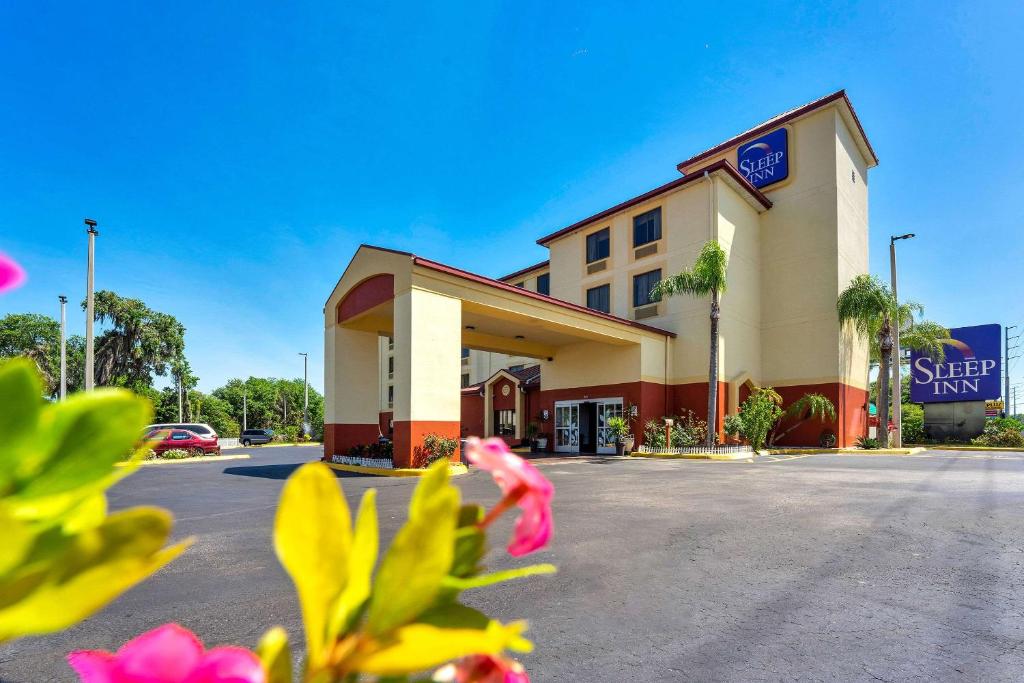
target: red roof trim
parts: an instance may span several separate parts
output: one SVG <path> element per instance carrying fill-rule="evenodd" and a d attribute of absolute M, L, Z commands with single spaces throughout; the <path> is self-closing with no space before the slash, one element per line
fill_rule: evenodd
<path fill-rule="evenodd" d="M 510 280 L 529 273 L 549 266 L 551 261 L 546 260 L 533 265 L 532 265 L 499 278 L 499 280 Z"/>
<path fill-rule="evenodd" d="M 672 332 L 590 309 L 585 307 L 531 291 L 494 279 L 479 275 L 417 256 L 413 256 L 413 264 L 464 279 L 551 304 L 570 310 L 624 325 L 675 338 L 676 334 Z"/>
<path fill-rule="evenodd" d="M 677 164 L 677 169 L 681 172 L 686 168 L 709 157 L 714 156 L 730 148 L 769 131 L 777 128 L 816 109 L 820 108 L 838 100 L 843 100 L 849 108 L 857 128 L 877 166 L 878 158 L 871 145 L 852 105 L 844 90 L 840 90 L 831 94 L 800 107 L 784 115 L 768 121 L 752 129 L 734 137 L 708 150 Z"/>
<path fill-rule="evenodd" d="M 633 206 L 647 201 L 659 195 L 700 179 L 703 177 L 703 172 L 713 173 L 719 171 L 725 172 L 735 179 L 738 183 L 766 209 L 772 207 L 772 202 L 761 191 L 756 188 L 727 160 L 720 160 L 706 167 L 669 182 L 645 193 L 600 212 L 560 230 L 537 240 L 538 244 L 543 245 L 596 221 L 603 219 Z"/>

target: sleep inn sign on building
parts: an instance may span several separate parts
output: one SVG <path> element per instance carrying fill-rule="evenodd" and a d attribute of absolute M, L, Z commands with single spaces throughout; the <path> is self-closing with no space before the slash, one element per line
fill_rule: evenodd
<path fill-rule="evenodd" d="M 388 435 L 394 439 L 396 467 L 410 463 L 425 434 L 498 436 L 519 444 L 532 421 L 548 436 L 548 449 L 568 453 L 613 451 L 606 421 L 635 409 L 634 433 L 640 436 L 644 422 L 687 409 L 706 414 L 709 325 L 708 301 L 679 296 L 656 301 L 649 295 L 651 284 L 692 264 L 703 243 L 715 238 L 729 254 L 729 287 L 722 299 L 717 431 L 755 386 L 773 385 L 788 402 L 811 390 L 827 395 L 837 407 L 837 421 L 826 425 L 811 421 L 788 435 L 790 444 L 816 444 L 825 429 L 835 432 L 839 445 L 849 445 L 867 430 L 867 347 L 838 326 L 835 304 L 841 289 L 868 268 L 868 170 L 878 162 L 848 98 L 842 90 L 778 116 L 678 164 L 678 177 L 538 239 L 549 258 L 497 280 L 417 255 L 366 245 L 356 251 L 325 305 L 325 459 Z"/>

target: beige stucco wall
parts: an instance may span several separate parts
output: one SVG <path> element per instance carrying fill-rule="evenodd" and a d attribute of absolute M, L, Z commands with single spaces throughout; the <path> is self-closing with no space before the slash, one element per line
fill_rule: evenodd
<path fill-rule="evenodd" d="M 398 295 L 394 299 L 395 382 L 394 421 L 459 421 L 460 411 L 461 300 L 414 287 Z"/>

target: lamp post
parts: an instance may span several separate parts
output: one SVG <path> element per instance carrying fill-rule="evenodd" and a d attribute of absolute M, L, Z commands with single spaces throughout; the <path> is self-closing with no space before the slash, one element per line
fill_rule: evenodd
<path fill-rule="evenodd" d="M 898 315 L 897 271 L 896 252 L 896 241 L 913 238 L 916 234 L 909 233 L 898 236 L 890 236 L 890 252 L 891 282 L 894 301 L 897 307 L 896 316 L 893 327 L 893 351 L 894 359 L 892 371 L 893 375 L 893 407 L 892 412 L 894 427 L 894 447 L 898 448 L 902 447 L 901 402 L 902 404 L 901 371 L 902 354 L 900 348 L 900 322 Z M 881 425 L 882 429 L 886 431 L 886 438 L 888 435 L 888 425 Z M 886 439 L 886 445 L 888 445 L 888 437 Z"/>
<path fill-rule="evenodd" d="M 84 380 L 84 391 L 93 391 L 95 379 L 94 368 L 94 344 L 93 333 L 94 311 L 94 273 L 95 239 L 99 234 L 96 229 L 97 221 L 86 217 L 83 222 L 87 226 L 88 240 L 87 272 L 86 311 L 85 373 Z"/>
<path fill-rule="evenodd" d="M 60 374 L 59 397 L 63 401 L 66 397 L 66 309 L 67 297 L 64 295 L 59 295 L 60 309 Z"/>
<path fill-rule="evenodd" d="M 243 432 L 247 430 L 247 388 L 245 384 L 243 384 Z"/>
<path fill-rule="evenodd" d="M 303 417 L 302 432 L 303 436 L 307 436 L 309 432 L 308 405 L 308 353 L 300 351 L 298 355 L 304 356 L 304 394 Z"/>

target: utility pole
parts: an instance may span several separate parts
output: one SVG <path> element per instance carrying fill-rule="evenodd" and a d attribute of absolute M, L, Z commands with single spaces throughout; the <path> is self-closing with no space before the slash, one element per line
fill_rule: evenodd
<path fill-rule="evenodd" d="M 247 430 L 247 387 L 243 384 L 243 431 Z"/>
<path fill-rule="evenodd" d="M 303 436 L 307 436 L 309 432 L 308 405 L 308 353 L 304 352 L 298 354 L 304 357 L 304 394 L 303 415 L 302 432 Z"/>
<path fill-rule="evenodd" d="M 902 361 L 902 356 L 900 348 L 900 323 L 898 312 L 897 270 L 896 261 L 896 241 L 907 239 L 915 237 L 913 232 L 898 236 L 890 236 L 890 252 L 891 282 L 893 298 L 897 308 L 896 318 L 893 325 L 893 376 L 892 417 L 894 425 L 894 440 L 893 447 L 902 448 L 902 409 L 901 367 Z M 881 425 L 888 438 L 888 425 Z"/>
<path fill-rule="evenodd" d="M 182 384 L 180 376 L 177 378 L 178 390 L 178 406 L 179 422 L 183 422 L 183 407 L 182 388 Z"/>
<path fill-rule="evenodd" d="M 66 309 L 67 297 L 64 295 L 59 295 L 60 309 L 60 374 L 59 397 L 62 402 L 66 397 Z"/>
<path fill-rule="evenodd" d="M 84 391 L 93 391 L 95 382 L 93 325 L 94 321 L 94 277 L 95 239 L 99 234 L 96 229 L 97 221 L 86 217 L 83 223 L 87 226 L 88 240 L 87 273 L 86 311 L 86 334 Z"/>
<path fill-rule="evenodd" d="M 1010 353 L 1016 346 L 1011 349 L 1010 342 L 1021 337 L 1021 333 L 1011 338 L 1009 334 L 1010 330 L 1016 329 L 1017 325 L 1013 325 L 1004 327 L 1004 347 L 1005 349 L 1003 367 L 1004 367 L 1004 405 L 1003 416 L 1009 416 L 1009 410 L 1010 394 L 1009 390 L 1010 386 L 1009 365 L 1011 358 Z"/>

